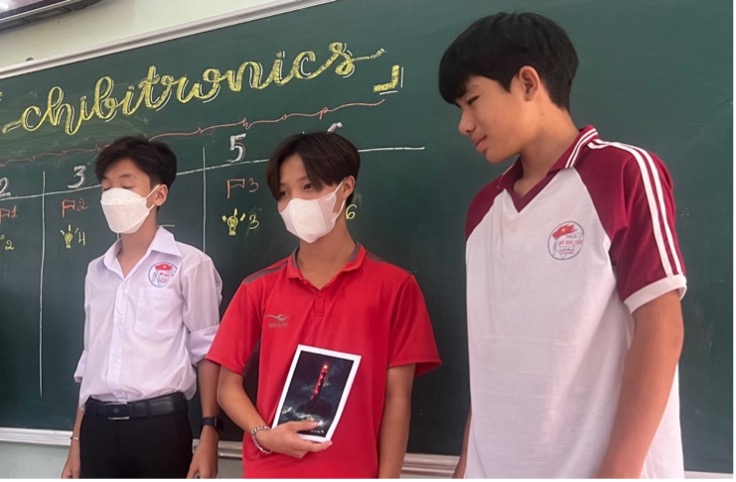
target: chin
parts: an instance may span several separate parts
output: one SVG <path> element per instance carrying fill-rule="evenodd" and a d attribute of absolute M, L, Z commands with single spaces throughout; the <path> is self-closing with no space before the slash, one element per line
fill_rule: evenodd
<path fill-rule="evenodd" d="M 500 164 L 511 158 L 513 156 L 506 156 L 493 153 L 486 153 L 484 156 L 487 161 L 491 164 L 496 165 L 496 164 Z"/>

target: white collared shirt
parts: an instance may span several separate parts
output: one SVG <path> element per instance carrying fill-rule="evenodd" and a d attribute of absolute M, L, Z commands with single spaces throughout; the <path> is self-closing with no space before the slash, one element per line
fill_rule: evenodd
<path fill-rule="evenodd" d="M 85 282 L 85 309 L 84 348 L 74 375 L 75 380 L 81 383 L 79 401 L 81 408 L 89 397 L 104 401 L 126 402 L 146 399 L 178 391 L 183 392 L 189 400 L 196 391 L 196 374 L 194 368 L 204 357 L 209 349 L 218 327 L 222 282 L 211 259 L 198 249 L 176 241 L 171 233 L 160 227 L 146 253 L 125 278 L 117 258 L 121 241 L 116 242 L 104 255 L 89 264 Z"/>

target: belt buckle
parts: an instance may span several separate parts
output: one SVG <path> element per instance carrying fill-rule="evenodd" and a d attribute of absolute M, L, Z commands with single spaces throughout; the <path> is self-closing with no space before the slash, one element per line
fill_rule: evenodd
<path fill-rule="evenodd" d="M 106 407 L 106 419 L 115 421 L 119 420 L 130 420 L 130 414 L 129 407 L 125 404 L 111 404 Z"/>

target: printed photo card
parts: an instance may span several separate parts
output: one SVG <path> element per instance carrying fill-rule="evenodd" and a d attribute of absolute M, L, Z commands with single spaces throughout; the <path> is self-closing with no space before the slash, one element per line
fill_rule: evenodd
<path fill-rule="evenodd" d="M 298 433 L 301 438 L 319 442 L 330 441 L 336 429 L 348 397 L 361 359 L 359 355 L 350 354 L 304 345 L 298 345 L 285 384 L 272 428 L 290 421 L 299 421 L 311 419 L 319 423 L 315 429 Z"/>

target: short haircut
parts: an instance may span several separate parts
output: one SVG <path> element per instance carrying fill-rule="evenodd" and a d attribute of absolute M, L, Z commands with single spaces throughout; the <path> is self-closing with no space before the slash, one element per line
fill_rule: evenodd
<path fill-rule="evenodd" d="M 96 160 L 95 173 L 99 181 L 103 179 L 108 169 L 114 164 L 124 159 L 129 159 L 142 171 L 149 176 L 152 184 L 164 184 L 170 188 L 175 179 L 177 171 L 177 160 L 176 156 L 169 146 L 162 142 L 150 140 L 143 136 L 125 136 L 117 139 L 111 144 L 101 151 Z"/>
<path fill-rule="evenodd" d="M 467 82 L 471 76 L 481 76 L 497 81 L 509 92 L 512 79 L 523 66 L 531 66 L 537 71 L 554 104 L 569 111 L 571 85 L 578 65 L 578 58 L 573 45 L 565 31 L 552 20 L 534 13 L 497 13 L 476 21 L 454 40 L 442 57 L 439 70 L 439 88 L 444 101 L 454 103 L 465 94 Z"/>
<path fill-rule="evenodd" d="M 329 132 L 315 132 L 294 135 L 282 141 L 269 158 L 267 169 L 267 183 L 274 198 L 278 200 L 280 180 L 280 168 L 285 160 L 295 154 L 299 155 L 303 162 L 308 179 L 317 190 L 322 189 L 323 185 L 333 185 L 339 183 L 348 176 L 352 176 L 357 180 L 360 163 L 360 158 L 357 148 L 345 138 L 335 133 Z M 352 200 L 353 192 L 346 201 L 348 205 Z"/>

